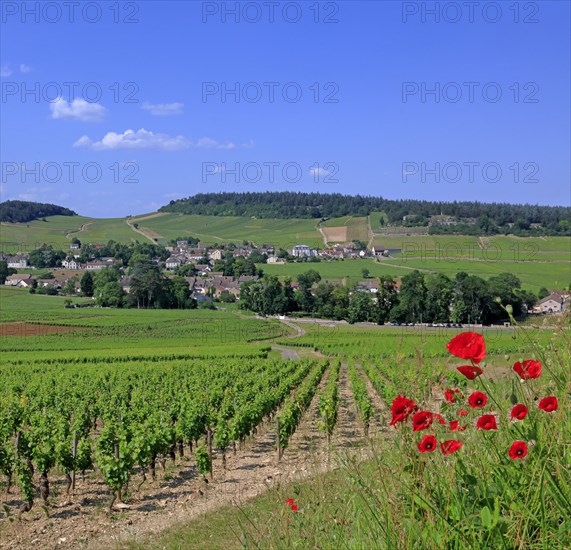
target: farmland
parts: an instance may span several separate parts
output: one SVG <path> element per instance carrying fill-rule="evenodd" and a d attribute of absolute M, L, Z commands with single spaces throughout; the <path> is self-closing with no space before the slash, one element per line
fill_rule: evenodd
<path fill-rule="evenodd" d="M 312 246 L 322 246 L 322 241 L 316 228 L 316 220 L 302 219 L 281 220 L 245 218 L 241 217 L 184 215 L 174 214 L 163 214 L 155 217 L 146 217 L 139 223 L 136 217 L 131 221 L 139 224 L 142 230 L 150 230 L 159 235 L 159 242 L 175 238 L 179 236 L 192 235 L 204 242 L 213 244 L 232 241 L 238 243 L 244 240 L 251 240 L 260 245 L 264 243 L 270 243 L 280 247 L 290 248 L 296 244 L 303 243 Z"/>
<path fill-rule="evenodd" d="M 232 242 L 252 241 L 259 245 L 269 243 L 286 249 L 300 243 L 323 249 L 325 236 L 327 240 L 359 240 L 367 242 L 377 250 L 392 249 L 403 250 L 379 262 L 368 259 L 337 262 L 323 262 L 310 266 L 318 270 L 323 278 L 336 281 L 361 278 L 363 268 L 368 269 L 371 276 L 389 275 L 399 277 L 414 269 L 453 276 L 460 271 L 487 277 L 508 271 L 519 277 L 524 288 L 537 292 L 542 286 L 552 289 L 566 287 L 571 282 L 571 240 L 567 237 L 531 237 L 499 236 L 487 237 L 453 236 L 376 235 L 371 239 L 370 223 L 377 223 L 383 213 L 373 213 L 369 218 L 349 216 L 327 220 L 318 226 L 316 219 L 261 219 L 234 217 L 187 215 L 168 213 L 152 213 L 131 218 L 97 219 L 78 216 L 55 216 L 25 224 L 1 224 L 0 243 L 4 252 L 28 251 L 46 242 L 65 250 L 74 236 L 85 242 L 104 243 L 111 239 L 119 242 L 150 241 L 166 244 L 168 240 L 183 236 L 193 236 L 208 244 Z M 288 263 L 284 265 L 264 265 L 262 269 L 269 274 L 284 276 L 295 276 L 309 268 L 305 265 Z"/>
<path fill-rule="evenodd" d="M 62 297 L 31 295 L 19 289 L 1 288 L 0 297 L 4 330 L 1 334 L 2 406 L 0 416 L 3 482 L 10 471 L 13 485 L 0 520 L 0 540 L 24 546 L 38 533 L 6 518 L 21 515 L 41 527 L 40 541 L 60 537 L 62 548 L 92 544 L 94 535 L 103 546 L 150 547 L 177 548 L 176 537 L 200 534 L 207 510 L 211 527 L 223 518 L 237 526 L 241 521 L 224 505 L 237 499 L 245 504 L 249 517 L 261 517 L 272 529 L 247 530 L 238 539 L 225 528 L 216 533 L 214 547 L 238 547 L 247 540 L 270 548 L 281 528 L 275 508 L 289 490 L 308 507 L 317 491 L 333 491 L 339 475 L 328 470 L 339 465 L 354 474 L 349 463 L 359 456 L 359 476 L 369 476 L 378 449 L 390 449 L 388 403 L 403 391 L 421 401 L 433 401 L 433 391 L 451 385 L 466 387 L 444 345 L 459 329 L 394 328 L 306 322 L 285 324 L 228 311 L 126 310 L 86 307 L 65 309 Z M 561 332 L 552 330 L 484 329 L 492 371 L 503 380 L 511 361 L 533 354 L 556 354 L 546 360 L 555 370 Z M 165 528 L 165 511 L 173 521 L 193 520 L 161 538 L 145 538 Z M 302 525 L 290 524 L 287 537 L 308 537 Z M 132 526 L 136 526 L 139 542 L 130 543 Z M 362 511 L 340 508 L 343 518 Z M 315 540 L 316 546 L 328 546 L 324 538 Z M 351 489 L 341 482 L 340 494 Z M 47 403 L 49 414 L 39 414 Z M 343 536 L 355 536 L 349 528 Z M 366 536 L 378 536 L 374 528 Z M 112 527 L 112 536 L 102 533 Z"/>

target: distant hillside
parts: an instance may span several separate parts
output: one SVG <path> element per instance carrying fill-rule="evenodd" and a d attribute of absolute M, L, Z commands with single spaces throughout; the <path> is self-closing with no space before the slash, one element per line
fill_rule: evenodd
<path fill-rule="evenodd" d="M 430 218 L 434 216 L 452 217 L 462 225 L 462 232 L 468 231 L 466 225 L 474 226 L 473 234 L 495 234 L 503 232 L 501 228 L 523 233 L 532 231 L 553 235 L 566 235 L 571 229 L 571 208 L 520 204 L 465 202 L 443 202 L 412 200 L 391 200 L 371 196 L 290 192 L 255 192 L 251 193 L 207 193 L 173 201 L 158 210 L 164 212 L 203 215 L 288 219 L 293 218 L 330 218 L 348 216 L 367 216 L 373 212 L 384 212 L 388 219 L 388 223 L 419 226 L 435 225 Z M 442 224 L 443 232 L 453 232 L 448 224 Z"/>
<path fill-rule="evenodd" d="M 77 215 L 73 210 L 52 204 L 13 200 L 15 201 L 6 201 L 0 204 L 0 222 L 21 223 L 25 223 L 36 219 L 40 219 L 45 217 L 58 215 L 63 216 L 72 216 Z"/>

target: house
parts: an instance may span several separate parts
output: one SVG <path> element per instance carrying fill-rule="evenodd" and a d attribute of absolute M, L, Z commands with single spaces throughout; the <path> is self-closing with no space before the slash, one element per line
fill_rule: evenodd
<path fill-rule="evenodd" d="M 14 274 L 8 276 L 5 281 L 4 286 L 11 286 L 21 288 L 29 288 L 33 282 L 36 278 L 29 274 Z"/>
<path fill-rule="evenodd" d="M 120 284 L 124 292 L 128 294 L 130 292 L 131 282 L 131 277 L 124 277 L 120 280 Z"/>
<path fill-rule="evenodd" d="M 203 260 L 205 256 L 203 252 L 193 252 L 185 254 L 185 258 L 189 261 L 193 263 L 199 262 Z"/>
<path fill-rule="evenodd" d="M 270 264 L 284 264 L 286 263 L 285 259 L 274 255 L 272 255 L 267 258 L 267 263 Z"/>
<path fill-rule="evenodd" d="M 379 285 L 377 281 L 371 280 L 369 281 L 362 281 L 358 283 L 356 289 L 357 291 L 374 293 L 378 292 L 378 289 Z"/>
<path fill-rule="evenodd" d="M 120 267 L 122 265 L 122 261 L 107 257 L 96 260 L 90 261 L 84 264 L 80 268 L 92 271 L 93 270 L 99 270 L 116 265 Z"/>
<path fill-rule="evenodd" d="M 171 270 L 176 269 L 185 263 L 183 258 L 179 256 L 171 256 L 166 260 L 165 265 L 166 269 Z"/>
<path fill-rule="evenodd" d="M 224 254 L 221 250 L 217 249 L 216 249 L 214 250 L 213 250 L 208 253 L 208 257 L 210 260 L 219 261 L 223 259 L 224 258 Z"/>
<path fill-rule="evenodd" d="M 550 295 L 539 301 L 537 305 L 533 308 L 533 312 L 541 314 L 563 313 L 565 311 L 569 308 L 571 293 L 568 291 L 552 291 Z"/>
<path fill-rule="evenodd" d="M 317 255 L 317 251 L 315 249 L 311 249 L 308 245 L 300 244 L 296 245 L 292 248 L 292 256 L 300 258 L 307 257 L 312 257 Z"/>
<path fill-rule="evenodd" d="M 246 258 L 250 255 L 253 250 L 251 247 L 247 246 L 248 247 L 239 247 L 233 250 L 232 254 L 234 258 L 242 257 Z"/>
<path fill-rule="evenodd" d="M 208 274 L 208 273 L 212 272 L 212 269 L 210 265 L 206 264 L 195 264 L 195 268 L 198 273 L 202 275 Z"/>
<path fill-rule="evenodd" d="M 14 256 L 8 257 L 7 262 L 7 267 L 17 269 L 22 268 L 26 268 L 29 266 L 28 259 L 28 254 L 17 254 Z"/>
<path fill-rule="evenodd" d="M 325 249 L 319 251 L 318 255 L 322 257 L 334 259 L 343 259 L 344 255 L 343 251 L 342 250 L 332 249 Z"/>
<path fill-rule="evenodd" d="M 79 243 L 71 243 L 69 248 L 72 250 L 79 250 L 81 248 L 81 244 Z"/>
<path fill-rule="evenodd" d="M 78 259 L 72 258 L 68 257 L 62 261 L 62 266 L 67 269 L 74 270 L 79 270 L 83 267 L 81 267 L 81 264 Z"/>

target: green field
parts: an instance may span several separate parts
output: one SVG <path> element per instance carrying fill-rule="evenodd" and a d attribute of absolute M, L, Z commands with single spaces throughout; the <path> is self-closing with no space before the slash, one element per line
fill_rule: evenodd
<path fill-rule="evenodd" d="M 394 277 L 402 276 L 412 269 L 445 273 L 450 277 L 461 271 L 487 277 L 503 272 L 512 272 L 520 278 L 524 287 L 536 291 L 543 287 L 550 289 L 567 287 L 571 280 L 571 239 L 567 237 L 528 238 L 499 236 L 491 237 L 455 236 L 376 236 L 371 240 L 376 249 L 402 249 L 403 253 L 378 262 L 370 260 L 352 260 L 306 264 L 269 265 L 263 267 L 266 273 L 287 276 L 295 276 L 310 268 L 317 269 L 324 278 L 333 280 L 361 278 L 362 268 L 369 269 L 371 276 L 390 275 Z M 0 229 L 0 245 L 5 252 L 29 251 L 45 242 L 67 249 L 72 238 L 77 237 L 83 242 L 104 243 L 111 239 L 121 242 L 154 241 L 164 244 L 169 240 L 181 236 L 195 236 L 209 244 L 231 242 L 252 241 L 259 245 L 269 243 L 279 247 L 290 248 L 297 243 L 323 249 L 323 242 L 314 220 L 305 219 L 281 220 L 171 214 L 145 214 L 131 219 L 131 223 L 138 224 L 139 233 L 127 224 L 125 218 L 107 219 L 57 216 L 24 224 L 1 224 Z M 348 240 L 368 241 L 368 218 L 348 216 L 325 221 L 323 227 L 348 227 Z M 382 213 L 372 213 L 371 223 L 377 223 Z"/>
<path fill-rule="evenodd" d="M 96 538 L 99 547 L 160 549 L 203 548 L 434 548 L 438 539 L 451 548 L 486 548 L 491 535 L 511 545 L 513 536 L 471 523 L 484 506 L 495 506 L 511 534 L 525 512 L 527 538 L 541 532 L 559 549 L 567 534 L 559 526 L 567 515 L 565 496 L 571 490 L 565 470 L 565 447 L 551 442 L 568 439 L 568 358 L 567 331 L 560 329 L 478 329 L 486 339 L 485 379 L 469 382 L 454 368 L 465 362 L 448 354 L 445 343 L 460 330 L 299 322 L 300 333 L 276 320 L 243 315 L 239 310 L 128 310 L 88 307 L 65 309 L 63 297 L 32 295 L 24 290 L 0 287 L 0 467 L 3 489 L 8 472 L 15 471 L 11 492 L 0 514 L 0 542 L 11 541 L 19 547 L 45 547 L 64 530 L 70 548 Z M 421 436 L 407 427 L 389 428 L 391 401 L 398 395 L 412 397 L 420 406 L 438 409 L 448 420 L 433 429 L 441 441 L 461 437 L 464 446 L 456 456 L 419 455 L 416 446 Z M 471 428 L 461 435 L 449 432 L 448 423 L 458 412 L 438 397 L 450 386 L 468 395 L 478 387 L 491 396 L 488 410 L 467 412 L 466 424 L 473 425 L 480 413 L 497 411 L 502 432 L 484 434 Z M 510 393 L 533 404 L 533 395 L 559 394 L 561 412 L 556 415 L 530 410 L 529 433 L 507 423 Z M 508 376 L 514 361 L 538 357 L 544 364 L 544 377 L 525 391 Z M 502 458 L 515 437 L 534 439 L 529 461 L 514 466 Z M 72 464 L 85 471 L 72 498 L 65 496 L 65 476 Z M 213 473 L 203 469 L 211 433 L 214 433 Z M 81 501 L 81 521 L 94 520 L 89 534 L 77 529 L 76 503 Z M 547 460 L 552 465 L 548 484 L 534 483 Z M 443 505 L 458 515 L 444 520 L 429 511 Z M 53 492 L 41 502 L 42 472 L 46 472 Z M 112 493 L 127 506 L 102 513 Z M 14 523 L 18 507 L 31 498 L 38 502 Z M 69 455 L 78 438 L 83 462 L 73 463 Z M 216 508 L 200 515 L 201 503 L 217 497 Z M 320 424 L 335 418 L 329 442 Z M 270 350 L 271 344 L 288 351 L 291 361 Z M 281 462 L 275 460 L 277 440 L 286 452 Z M 300 508 L 295 514 L 284 503 L 293 497 Z M 481 453 L 491 441 L 497 452 Z M 104 533 L 116 533 L 122 537 L 110 541 Z M 556 522 L 542 520 L 541 508 Z M 455 525 L 469 525 L 459 536 Z M 68 327 L 74 331 L 47 334 Z M 77 297 L 76 305 L 91 302 Z M 535 550 L 543 548 L 540 544 L 527 544 Z"/>
<path fill-rule="evenodd" d="M 0 321 L 8 327 L 4 336 L 0 337 L 0 348 L 4 361 L 29 359 L 38 360 L 46 358 L 46 351 L 59 360 L 90 358 L 103 361 L 110 357 L 133 356 L 141 360 L 147 357 L 177 355 L 175 356 L 257 355 L 264 346 L 256 343 L 291 332 L 288 328 L 274 320 L 265 321 L 244 315 L 237 311 L 185 310 L 145 310 L 144 315 L 137 309 L 112 309 L 96 307 L 74 308 L 64 308 L 66 298 L 57 296 L 30 295 L 26 290 L 0 286 Z M 54 326 L 73 327 L 77 330 L 56 334 L 47 334 Z M 32 334 L 26 335 L 26 324 L 37 324 L 41 326 Z M 78 304 L 91 301 L 79 298 L 72 301 Z"/>
<path fill-rule="evenodd" d="M 322 241 L 318 232 L 315 227 L 316 221 L 309 219 L 274 220 L 270 219 L 257 219 L 236 217 L 203 216 L 193 215 L 166 214 L 138 222 L 136 217 L 132 221 L 139 224 L 141 230 L 149 230 L 160 236 L 159 242 L 182 236 L 192 235 L 197 237 L 203 242 L 212 244 L 226 242 L 253 241 L 257 244 L 267 243 L 281 247 L 290 248 L 296 244 L 306 244 L 313 247 L 322 245 Z"/>
<path fill-rule="evenodd" d="M 394 277 L 398 277 L 404 275 L 410 271 L 405 268 L 395 266 L 387 265 L 383 262 L 377 262 L 371 259 L 348 259 L 346 260 L 337 260 L 316 262 L 288 263 L 280 265 L 270 264 L 259 264 L 259 267 L 267 274 L 272 275 L 294 277 L 311 269 L 318 271 L 323 279 L 334 281 L 339 281 L 342 279 L 363 279 L 362 270 L 365 268 L 369 270 L 371 277 L 377 277 L 383 275 L 389 275 Z"/>

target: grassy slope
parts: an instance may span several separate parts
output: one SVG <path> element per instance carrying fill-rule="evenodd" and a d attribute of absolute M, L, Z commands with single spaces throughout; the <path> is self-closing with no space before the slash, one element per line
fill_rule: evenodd
<path fill-rule="evenodd" d="M 360 278 L 362 268 L 369 269 L 372 276 L 387 275 L 400 276 L 413 269 L 441 272 L 453 277 L 460 270 L 486 277 L 506 271 L 512 272 L 520 278 L 525 287 L 536 291 L 543 286 L 550 288 L 566 287 L 571 279 L 571 239 L 564 237 L 528 238 L 498 236 L 481 238 L 468 236 L 375 236 L 372 243 L 378 248 L 404 248 L 405 254 L 377 263 L 368 260 L 310 264 L 288 264 L 284 266 L 264 266 L 266 273 L 294 276 L 310 268 L 316 268 L 326 279 Z M 176 236 L 193 235 L 208 243 L 251 240 L 259 244 L 268 243 L 287 248 L 300 243 L 323 248 L 321 236 L 315 226 L 316 220 L 259 220 L 248 218 L 168 214 L 157 216 L 151 214 L 135 217 L 133 222 L 163 243 Z M 27 224 L 1 224 L 0 243 L 2 250 L 9 253 L 31 250 L 45 241 L 66 249 L 74 236 L 85 242 L 106 242 L 110 239 L 125 242 L 149 240 L 126 225 L 125 218 L 109 219 L 95 219 L 83 217 L 53 216 L 44 221 L 34 221 Z M 347 225 L 349 239 L 367 240 L 367 218 L 349 216 L 325 221 L 327 228 Z M 375 212 L 372 223 L 381 215 Z M 77 231 L 83 223 L 86 229 Z"/>
<path fill-rule="evenodd" d="M 252 240 L 258 244 L 268 243 L 287 248 L 303 243 L 312 246 L 322 246 L 322 241 L 318 232 L 315 228 L 316 221 L 305 219 L 279 220 L 232 217 L 167 214 L 163 216 L 142 220 L 139 225 L 143 229 L 148 229 L 160 235 L 167 240 L 180 236 L 193 235 L 208 243 L 216 243 L 233 241 L 237 243 L 243 240 Z M 137 222 L 136 218 L 132 221 Z"/>

